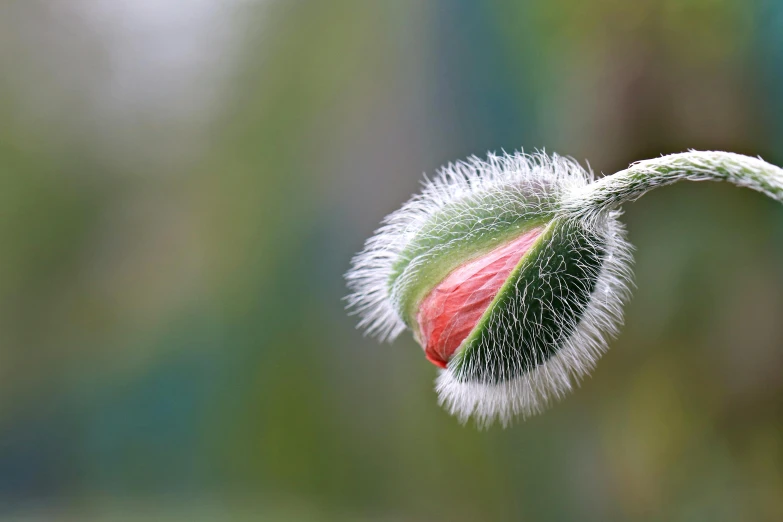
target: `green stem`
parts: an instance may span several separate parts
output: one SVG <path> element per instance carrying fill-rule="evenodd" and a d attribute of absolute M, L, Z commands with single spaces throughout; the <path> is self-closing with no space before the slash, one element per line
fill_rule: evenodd
<path fill-rule="evenodd" d="M 669 155 L 654 159 L 636 162 L 626 169 L 601 179 L 572 194 L 564 203 L 565 212 L 575 217 L 586 218 L 597 216 L 602 212 L 616 208 L 626 202 L 634 201 L 653 188 L 669 185 L 682 180 L 701 181 L 726 181 L 742 187 L 753 189 L 779 201 L 783 201 L 783 169 L 768 163 L 760 159 L 727 152 L 691 151 L 691 152 Z"/>

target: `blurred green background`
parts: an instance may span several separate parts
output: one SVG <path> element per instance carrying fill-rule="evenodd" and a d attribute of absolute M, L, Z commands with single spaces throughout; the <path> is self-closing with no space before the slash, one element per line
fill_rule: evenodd
<path fill-rule="evenodd" d="M 582 388 L 545 414 L 504 430 L 462 427 L 438 407 L 432 386 L 436 373 L 409 335 L 388 346 L 363 338 L 343 309 L 343 272 L 377 224 L 444 162 L 490 151 L 544 148 L 588 162 L 597 173 L 611 173 L 636 160 L 691 148 L 735 151 L 783 165 L 783 2 L 776 0 L 429 1 L 27 0 L 0 5 L 0 516 L 3 520 L 540 521 L 690 521 L 783 520 L 783 208 L 758 194 L 718 184 L 683 184 L 655 192 L 627 208 L 625 218 L 636 253 L 637 290 L 627 310 L 626 328 Z"/>

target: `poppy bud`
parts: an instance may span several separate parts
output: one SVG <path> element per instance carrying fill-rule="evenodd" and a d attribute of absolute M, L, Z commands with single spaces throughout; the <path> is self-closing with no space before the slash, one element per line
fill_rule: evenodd
<path fill-rule="evenodd" d="M 446 166 L 423 190 L 390 216 L 355 258 L 346 277 L 352 293 L 347 304 L 361 317 L 359 326 L 383 339 L 392 339 L 409 327 L 430 361 L 442 369 L 435 385 L 442 404 L 463 421 L 473 415 L 481 426 L 537 413 L 570 390 L 591 370 L 622 322 L 623 306 L 628 299 L 632 260 L 617 206 L 637 198 L 650 189 L 682 179 L 728 180 L 780 199 L 783 194 L 783 171 L 760 160 L 722 152 L 691 152 L 637 163 L 620 173 L 597 180 L 574 160 L 554 155 L 492 155 L 485 161 L 474 158 Z"/>

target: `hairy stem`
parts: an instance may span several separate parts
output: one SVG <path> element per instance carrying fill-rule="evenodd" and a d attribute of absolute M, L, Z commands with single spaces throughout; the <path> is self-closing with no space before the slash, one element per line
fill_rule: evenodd
<path fill-rule="evenodd" d="M 692 151 L 636 162 L 626 169 L 592 183 L 572 195 L 564 203 L 564 212 L 575 217 L 586 218 L 594 217 L 605 211 L 613 209 L 627 202 L 636 200 L 650 190 L 657 187 L 669 185 L 681 180 L 702 181 L 726 181 L 742 187 L 753 189 L 779 201 L 783 201 L 783 169 L 768 163 L 760 159 L 727 152 Z"/>

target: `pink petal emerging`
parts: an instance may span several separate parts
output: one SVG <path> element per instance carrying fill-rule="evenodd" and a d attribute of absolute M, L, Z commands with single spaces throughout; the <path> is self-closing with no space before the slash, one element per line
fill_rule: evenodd
<path fill-rule="evenodd" d="M 540 227 L 529 231 L 512 241 L 495 249 L 481 257 L 468 262 L 454 270 L 442 281 L 422 300 L 417 317 L 421 342 L 424 347 L 427 359 L 436 365 L 445 368 L 449 359 L 473 329 L 487 308 L 522 257 L 531 247 L 544 229 Z"/>

